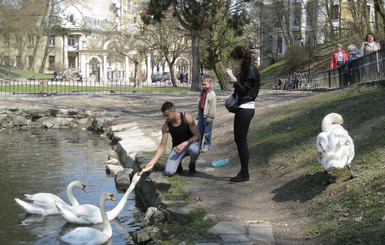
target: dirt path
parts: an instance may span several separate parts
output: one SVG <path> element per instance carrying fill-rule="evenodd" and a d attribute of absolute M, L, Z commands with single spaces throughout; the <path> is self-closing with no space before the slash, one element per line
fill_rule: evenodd
<path fill-rule="evenodd" d="M 227 112 L 223 105 L 229 93 L 218 93 L 217 115 L 214 125 L 212 151 L 201 154 L 197 166 L 198 174 L 194 177 L 185 177 L 190 184 L 187 188 L 196 206 L 203 208 L 217 217 L 220 221 L 266 221 L 272 223 L 275 240 L 279 244 L 318 244 L 313 240 L 307 240 L 304 233 L 312 221 L 302 208 L 305 204 L 298 200 L 286 200 L 285 195 L 288 191 L 286 185 L 290 180 L 290 173 L 284 177 L 265 175 L 275 171 L 258 165 L 258 156 L 250 158 L 250 181 L 231 185 L 228 180 L 239 172 L 240 166 L 233 140 L 233 114 Z M 159 132 L 164 119 L 160 112 L 160 108 L 163 102 L 172 101 L 176 106 L 177 111 L 184 111 L 196 115 L 196 108 L 198 93 L 192 92 L 183 92 L 175 94 L 165 93 L 116 95 L 94 95 L 45 97 L 39 96 L 0 96 L 0 107 L 16 107 L 20 108 L 35 107 L 60 108 L 82 108 L 88 110 L 114 112 L 119 113 L 120 123 L 137 122 L 141 129 L 149 135 L 154 132 Z M 286 104 L 295 103 L 297 99 L 312 95 L 308 92 L 274 92 L 262 91 L 257 99 L 256 108 L 256 113 L 253 120 L 263 117 L 264 113 Z M 215 168 L 211 168 L 211 161 L 229 157 L 230 163 L 226 166 Z M 160 139 L 155 139 L 158 143 Z"/>

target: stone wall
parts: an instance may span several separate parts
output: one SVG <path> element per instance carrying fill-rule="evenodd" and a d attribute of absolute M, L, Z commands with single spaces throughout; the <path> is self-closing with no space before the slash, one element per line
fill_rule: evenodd
<path fill-rule="evenodd" d="M 19 129 L 28 128 L 63 128 L 86 129 L 98 132 L 103 132 L 116 123 L 117 115 L 112 115 L 105 113 L 97 113 L 80 109 L 75 109 L 37 108 L 24 109 L 16 108 L 0 108 L 0 129 L 11 128 L 21 128 Z"/>

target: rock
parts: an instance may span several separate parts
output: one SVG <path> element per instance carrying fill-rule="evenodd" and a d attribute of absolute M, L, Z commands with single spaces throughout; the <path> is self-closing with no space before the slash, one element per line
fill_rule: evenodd
<path fill-rule="evenodd" d="M 13 125 L 16 126 L 28 126 L 30 124 L 30 120 L 24 117 L 25 116 L 18 115 L 14 115 L 13 118 Z"/>
<path fill-rule="evenodd" d="M 112 158 L 108 160 L 107 160 L 105 164 L 106 165 L 121 165 L 120 161 L 116 158 Z"/>
<path fill-rule="evenodd" d="M 156 227 L 150 226 L 143 229 L 136 231 L 138 232 L 133 233 L 134 240 L 135 240 L 137 244 L 146 244 L 154 239 L 159 232 L 159 229 Z"/>
<path fill-rule="evenodd" d="M 106 131 L 107 132 L 110 127 L 114 124 L 115 118 L 113 117 L 95 117 L 93 121 L 91 126 L 90 126 L 89 130 L 97 132 L 102 132 Z"/>
<path fill-rule="evenodd" d="M 115 176 L 115 182 L 117 190 L 120 191 L 124 192 L 127 190 L 131 183 L 131 176 L 133 172 L 133 169 L 125 169 L 122 171 L 118 172 Z"/>
<path fill-rule="evenodd" d="M 116 151 L 112 150 L 110 150 L 108 154 L 108 160 L 113 159 L 119 159 L 118 153 Z"/>
<path fill-rule="evenodd" d="M 155 207 L 149 207 L 146 212 L 145 215 L 145 216 L 142 220 L 141 224 L 141 228 L 158 224 L 164 219 L 164 215 L 163 212 L 162 212 Z"/>

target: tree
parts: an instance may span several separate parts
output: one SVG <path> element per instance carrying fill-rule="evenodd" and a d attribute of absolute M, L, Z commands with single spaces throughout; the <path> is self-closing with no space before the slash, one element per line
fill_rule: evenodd
<path fill-rule="evenodd" d="M 201 64 L 199 49 L 202 32 L 212 26 L 219 20 L 224 17 L 224 13 L 234 13 L 236 14 L 240 12 L 240 8 L 245 7 L 241 4 L 248 1 L 214 0 L 165 0 L 161 1 L 157 0 L 150 0 L 147 11 L 143 16 L 143 21 L 148 24 L 153 21 L 161 21 L 166 17 L 165 12 L 169 7 L 172 7 L 173 13 L 183 28 L 189 31 L 191 36 L 192 68 L 192 82 L 191 89 L 197 91 L 200 89 L 199 82 L 200 84 L 200 62 Z M 222 6 L 230 7 L 233 2 L 233 12 L 220 12 L 223 11 Z M 234 23 L 242 17 L 234 15 Z M 236 25 L 239 27 L 242 25 Z"/>
<path fill-rule="evenodd" d="M 230 61 L 230 53 L 234 46 L 234 45 L 239 44 L 240 40 L 237 36 L 241 33 L 236 33 L 232 25 L 233 23 L 233 19 L 230 14 L 230 6 L 222 5 L 217 12 L 221 12 L 223 17 L 218 19 L 215 23 L 202 32 L 202 39 L 203 41 L 200 53 L 201 53 L 203 66 L 207 69 L 212 69 L 215 73 L 219 81 L 222 90 L 230 90 L 230 85 L 229 80 L 227 75 L 225 72 L 226 67 Z"/>
<path fill-rule="evenodd" d="M 385 31 L 385 12 L 384 1 L 382 0 L 374 0 L 374 4 L 376 13 L 381 17 L 382 21 L 382 26 L 384 33 Z"/>
<path fill-rule="evenodd" d="M 188 39 L 188 34 L 172 16 L 171 14 L 168 14 L 169 17 L 164 21 L 160 23 L 155 23 L 147 28 L 148 35 L 152 43 L 153 50 L 158 50 L 162 58 L 164 58 L 170 69 L 171 79 L 173 86 L 177 87 L 175 76 L 174 65 L 176 61 L 180 56 L 182 54 L 187 52 L 190 48 L 187 41 Z"/>

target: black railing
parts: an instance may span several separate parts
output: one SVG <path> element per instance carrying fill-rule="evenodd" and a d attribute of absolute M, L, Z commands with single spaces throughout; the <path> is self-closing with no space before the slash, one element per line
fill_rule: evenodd
<path fill-rule="evenodd" d="M 40 79 L 3 79 L 0 78 L 0 94 L 86 94 L 91 93 L 95 94 L 116 93 L 139 92 L 156 92 L 186 90 L 191 90 L 191 83 L 181 83 L 178 79 L 177 83 L 177 87 L 174 87 L 170 80 L 153 82 L 142 81 L 138 83 L 128 81 L 123 79 L 106 81 L 102 82 L 86 80 L 81 81 L 77 80 L 66 80 Z"/>
<path fill-rule="evenodd" d="M 383 49 L 368 54 L 351 61 L 351 69 L 345 70 L 345 66 L 330 70 L 320 72 L 308 73 L 308 72 L 297 74 L 291 74 L 279 77 L 272 77 L 263 79 L 262 83 L 264 88 L 271 89 L 301 90 L 322 89 L 332 89 L 347 86 L 351 84 L 358 83 L 374 82 L 376 81 L 385 80 L 385 74 L 384 70 L 385 66 L 385 49 Z M 281 86 L 277 86 L 279 78 L 281 81 Z"/>

